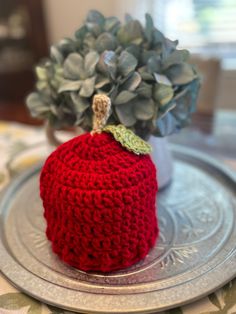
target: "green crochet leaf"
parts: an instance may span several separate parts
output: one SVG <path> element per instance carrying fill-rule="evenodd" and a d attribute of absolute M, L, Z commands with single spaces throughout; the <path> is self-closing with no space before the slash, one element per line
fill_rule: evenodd
<path fill-rule="evenodd" d="M 138 136 L 134 134 L 131 130 L 126 128 L 125 126 L 120 124 L 121 125 L 109 125 L 104 128 L 103 131 L 107 132 L 112 134 L 117 141 L 124 147 L 128 150 L 138 155 L 141 154 L 147 154 L 151 153 L 152 148 L 151 147 L 148 143 L 143 140 Z"/>

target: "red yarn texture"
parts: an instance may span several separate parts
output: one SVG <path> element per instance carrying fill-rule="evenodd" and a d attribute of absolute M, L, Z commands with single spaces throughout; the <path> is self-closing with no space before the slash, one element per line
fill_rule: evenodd
<path fill-rule="evenodd" d="M 52 243 L 52 249 L 62 260 L 72 266 L 84 271 L 97 271 L 108 272 L 128 267 L 145 257 L 155 243 L 158 233 L 155 202 L 157 190 L 156 169 L 149 155 L 137 155 L 125 149 L 115 140 L 111 134 L 105 133 L 92 135 L 88 133 L 77 137 L 59 146 L 48 158 L 42 170 L 40 178 L 40 194 L 43 201 L 44 213 L 47 223 L 46 235 Z"/>

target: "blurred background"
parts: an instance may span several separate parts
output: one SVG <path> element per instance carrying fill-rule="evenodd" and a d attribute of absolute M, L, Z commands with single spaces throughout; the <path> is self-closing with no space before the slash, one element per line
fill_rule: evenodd
<path fill-rule="evenodd" d="M 9 120 L 33 124 L 38 124 L 42 122 L 32 119 L 29 115 L 24 104 L 25 96 L 33 89 L 34 83 L 33 65 L 37 63 L 42 57 L 47 56 L 49 45 L 66 36 L 71 36 L 83 21 L 89 9 L 97 9 L 106 15 L 116 15 L 122 20 L 126 12 L 143 21 L 145 12 L 151 13 L 157 26 L 170 39 L 179 39 L 180 47 L 187 48 L 193 53 L 192 62 L 196 63 L 201 73 L 203 83 L 198 102 L 197 113 L 193 120 L 207 133 L 211 128 L 211 122 L 217 110 L 223 110 L 228 116 L 230 123 L 236 124 L 235 118 L 232 114 L 236 108 L 236 1 L 232 0 L 111 0 L 88 0 L 84 1 L 72 0 L 0 0 L 0 120 Z"/>

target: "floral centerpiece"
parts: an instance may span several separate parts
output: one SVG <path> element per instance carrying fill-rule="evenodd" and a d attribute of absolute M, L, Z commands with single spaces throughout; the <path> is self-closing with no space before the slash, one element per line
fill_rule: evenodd
<path fill-rule="evenodd" d="M 86 131 L 92 130 L 92 112 L 91 105 L 93 96 L 98 93 L 107 94 L 111 99 L 112 106 L 109 124 L 116 124 L 121 123 L 132 130 L 146 140 L 151 135 L 162 137 L 178 131 L 189 123 L 191 114 L 194 110 L 199 86 L 199 78 L 194 66 L 188 63 L 189 54 L 187 50 L 177 50 L 178 41 L 171 41 L 155 28 L 151 15 L 147 14 L 145 26 L 127 14 L 126 21 L 123 25 L 116 17 L 105 17 L 99 12 L 94 10 L 89 12 L 85 22 L 75 33 L 74 38 L 66 38 L 51 47 L 50 57 L 36 67 L 37 82 L 35 91 L 28 96 L 27 103 L 32 115 L 48 121 L 53 128 L 61 128 L 71 126 L 79 126 Z"/>

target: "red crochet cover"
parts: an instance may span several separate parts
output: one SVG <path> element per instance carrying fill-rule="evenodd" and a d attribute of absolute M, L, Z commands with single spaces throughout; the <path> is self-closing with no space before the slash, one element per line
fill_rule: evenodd
<path fill-rule="evenodd" d="M 157 190 L 156 169 L 149 155 L 137 155 L 125 149 L 115 140 L 111 134 L 105 133 L 92 135 L 88 133 L 77 137 L 60 146 L 48 158 L 42 170 L 40 180 L 40 192 L 45 210 L 44 215 L 47 221 L 47 228 L 46 233 L 48 238 L 52 243 L 52 249 L 66 263 L 84 271 L 96 271 L 109 272 L 130 266 L 145 257 L 150 249 L 155 243 L 158 232 L 155 203 Z"/>

